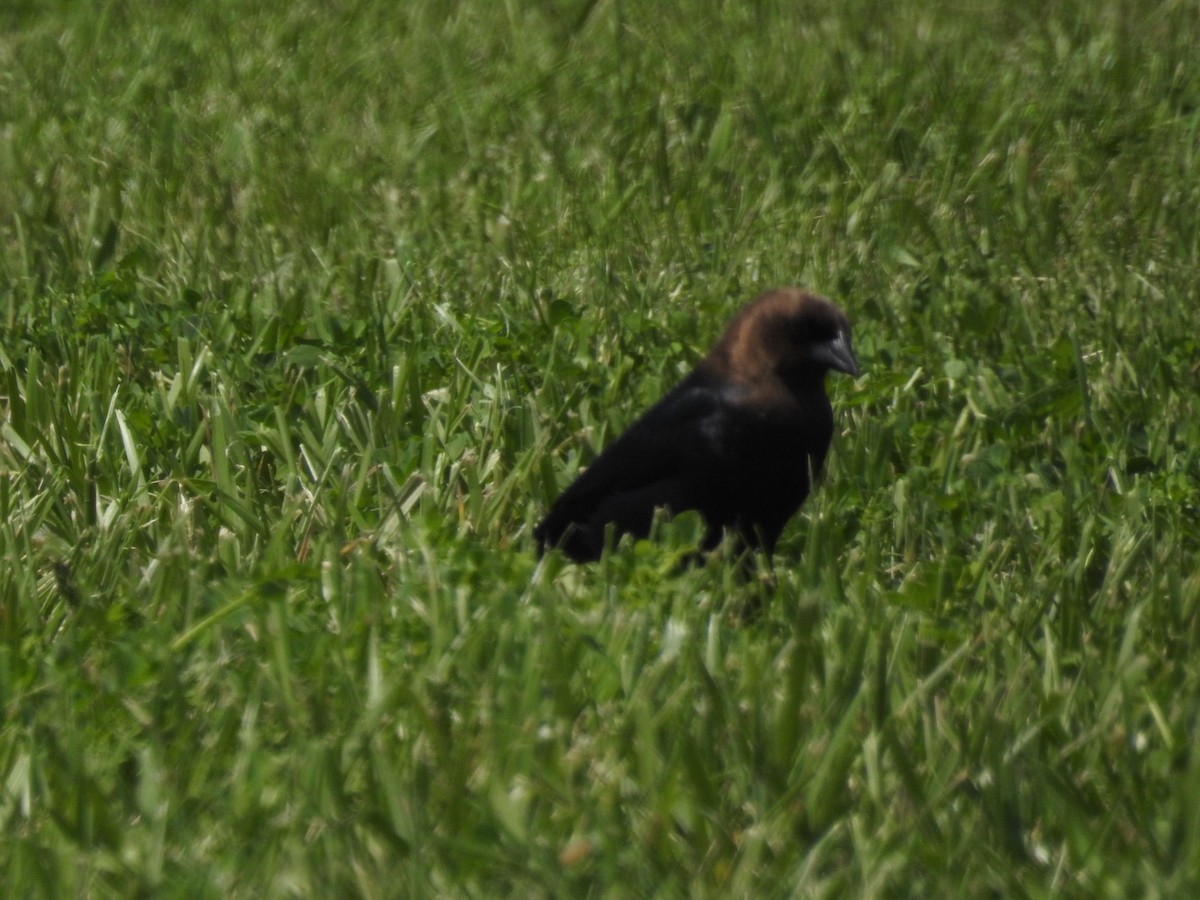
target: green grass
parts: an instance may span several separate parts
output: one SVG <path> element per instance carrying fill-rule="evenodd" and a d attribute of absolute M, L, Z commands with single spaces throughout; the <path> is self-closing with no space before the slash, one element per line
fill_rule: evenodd
<path fill-rule="evenodd" d="M 818 0 L 808 3 L 412 2 L 111 3 L 7 3 L 0 17 L 0 871 L 12 897 L 334 897 L 1193 896 L 1200 890 L 1200 71 L 1196 63 L 1197 3 Z M 531 525 L 577 469 L 696 361 L 739 305 L 766 287 L 795 282 L 838 298 L 852 316 L 864 377 L 830 380 L 839 425 L 824 483 L 782 538 L 774 578 L 746 583 L 722 556 L 681 572 L 675 562 L 699 532 L 690 516 L 586 569 L 534 554 Z"/>

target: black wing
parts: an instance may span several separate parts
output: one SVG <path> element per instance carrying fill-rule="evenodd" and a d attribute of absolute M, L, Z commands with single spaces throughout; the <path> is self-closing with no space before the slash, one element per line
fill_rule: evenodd
<path fill-rule="evenodd" d="M 715 487 L 722 483 L 721 470 L 728 448 L 731 425 L 729 393 L 732 389 L 693 373 L 625 431 L 565 490 L 534 533 L 540 546 L 559 546 L 576 561 L 598 559 L 603 549 L 606 526 L 611 523 L 618 532 L 645 536 L 650 530 L 655 509 L 664 506 L 674 510 L 699 509 L 708 521 L 722 518 L 707 500 Z"/>

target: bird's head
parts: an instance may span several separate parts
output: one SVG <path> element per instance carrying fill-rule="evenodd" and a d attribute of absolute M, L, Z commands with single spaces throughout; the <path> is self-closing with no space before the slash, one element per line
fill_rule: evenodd
<path fill-rule="evenodd" d="M 748 304 L 734 319 L 709 356 L 711 362 L 739 381 L 750 382 L 775 376 L 786 380 L 820 378 L 831 369 L 857 377 L 859 370 L 857 359 L 853 351 L 849 321 L 841 309 L 827 298 L 795 288 L 783 288 L 767 292 Z"/>

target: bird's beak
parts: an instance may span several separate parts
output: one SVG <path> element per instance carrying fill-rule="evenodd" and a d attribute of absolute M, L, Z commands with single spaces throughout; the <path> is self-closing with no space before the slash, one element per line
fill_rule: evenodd
<path fill-rule="evenodd" d="M 859 374 L 858 362 L 853 352 L 848 337 L 840 331 L 836 338 L 816 345 L 812 348 L 812 355 L 815 360 L 825 364 L 830 368 L 847 374 L 856 378 Z"/>

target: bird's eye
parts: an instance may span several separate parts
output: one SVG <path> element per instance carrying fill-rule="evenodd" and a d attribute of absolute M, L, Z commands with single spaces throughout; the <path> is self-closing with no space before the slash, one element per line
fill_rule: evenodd
<path fill-rule="evenodd" d="M 809 316 L 792 318 L 789 323 L 790 336 L 795 344 L 800 345 L 820 343 L 833 340 L 838 337 L 840 330 L 835 322 L 827 321 Z"/>
<path fill-rule="evenodd" d="M 819 342 L 823 342 L 836 340 L 841 334 L 841 330 L 836 322 L 822 322 L 818 327 L 814 328 L 811 334 L 812 338 Z"/>

